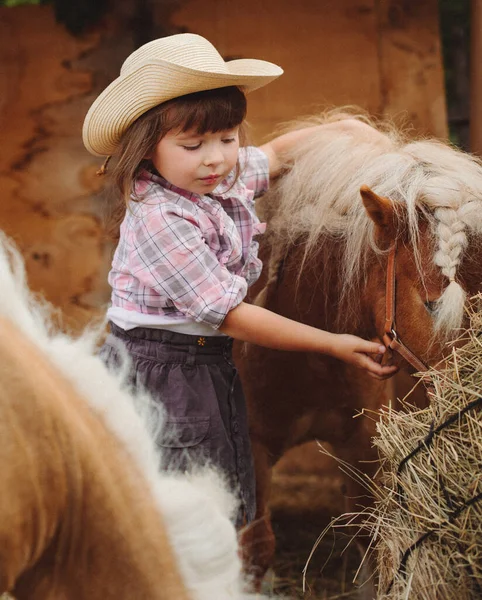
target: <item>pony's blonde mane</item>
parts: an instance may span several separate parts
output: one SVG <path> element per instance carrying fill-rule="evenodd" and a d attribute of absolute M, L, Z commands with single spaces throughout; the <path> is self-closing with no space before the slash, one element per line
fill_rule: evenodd
<path fill-rule="evenodd" d="M 286 240 L 292 243 L 301 237 L 306 240 L 305 259 L 329 239 L 336 238 L 344 243 L 343 262 L 336 268 L 342 270 L 345 290 L 361 279 L 368 252 L 380 252 L 374 241 L 374 226 L 362 203 L 359 190 L 362 185 L 367 185 L 377 194 L 393 201 L 395 208 L 403 207 L 404 216 L 421 274 L 419 247 L 419 222 L 421 214 L 428 220 L 436 251 L 434 260 L 448 280 L 448 285 L 439 301 L 435 319 L 435 329 L 446 334 L 461 326 L 466 293 L 457 282 L 457 269 L 468 241 L 468 232 L 482 233 L 482 163 L 477 158 L 439 141 L 426 139 L 411 141 L 389 124 L 371 124 L 386 136 L 374 139 L 345 132 L 327 141 L 325 132 L 317 133 L 298 145 L 286 159 L 291 166 L 285 176 L 281 178 L 267 204 L 274 202 L 270 224 L 274 257 L 280 257 L 286 249 Z M 354 116 L 333 112 L 307 122 L 299 122 L 292 128 Z M 272 263 L 270 271 L 272 277 L 277 270 Z M 367 122 L 367 117 L 355 116 Z"/>

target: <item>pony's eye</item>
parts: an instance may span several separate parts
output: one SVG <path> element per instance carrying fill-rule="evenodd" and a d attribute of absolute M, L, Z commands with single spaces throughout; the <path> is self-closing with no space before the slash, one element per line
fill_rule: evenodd
<path fill-rule="evenodd" d="M 425 307 L 430 314 L 432 315 L 435 313 L 437 306 L 437 301 L 428 301 L 424 303 Z"/>

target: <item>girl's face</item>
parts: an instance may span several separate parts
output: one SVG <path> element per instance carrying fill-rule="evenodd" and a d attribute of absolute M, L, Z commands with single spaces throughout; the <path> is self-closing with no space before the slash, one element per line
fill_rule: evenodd
<path fill-rule="evenodd" d="M 168 181 L 175 186 L 190 192 L 202 195 L 212 192 L 217 186 L 235 167 L 238 157 L 239 142 L 238 127 L 233 129 L 212 133 L 199 134 L 192 130 L 185 132 L 177 130 L 168 132 L 157 145 L 151 159 L 158 172 Z"/>

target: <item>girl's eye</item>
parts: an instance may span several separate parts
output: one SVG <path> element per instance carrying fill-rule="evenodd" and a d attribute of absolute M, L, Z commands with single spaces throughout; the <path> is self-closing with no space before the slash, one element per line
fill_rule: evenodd
<path fill-rule="evenodd" d="M 234 138 L 227 138 L 222 140 L 222 141 L 224 144 L 228 144 L 234 142 L 236 138 L 232 137 Z"/>
<path fill-rule="evenodd" d="M 189 151 L 193 151 L 199 149 L 201 145 L 201 143 L 198 144 L 194 146 L 187 146 L 183 145 L 182 147 L 187 150 Z"/>

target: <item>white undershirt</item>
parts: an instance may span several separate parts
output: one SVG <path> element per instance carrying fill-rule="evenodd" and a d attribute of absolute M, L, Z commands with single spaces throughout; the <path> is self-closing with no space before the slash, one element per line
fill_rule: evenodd
<path fill-rule="evenodd" d="M 129 330 L 138 327 L 144 327 L 156 329 L 162 329 L 190 335 L 205 336 L 222 336 L 226 335 L 204 323 L 198 323 L 186 317 L 175 318 L 159 315 L 139 313 L 139 312 L 111 306 L 107 312 L 107 318 L 124 330 Z"/>

